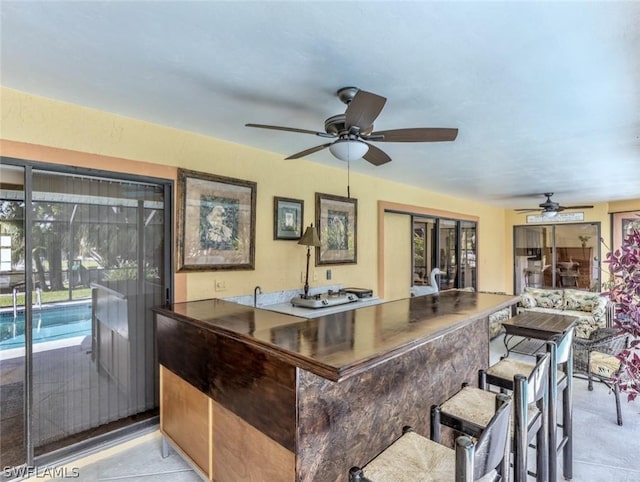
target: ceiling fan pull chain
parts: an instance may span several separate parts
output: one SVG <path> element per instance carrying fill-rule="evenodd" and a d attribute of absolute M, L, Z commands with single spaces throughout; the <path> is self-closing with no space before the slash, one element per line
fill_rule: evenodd
<path fill-rule="evenodd" d="M 347 163 L 348 167 L 348 176 L 347 193 L 347 198 L 350 199 L 350 162 L 348 159 Z"/>

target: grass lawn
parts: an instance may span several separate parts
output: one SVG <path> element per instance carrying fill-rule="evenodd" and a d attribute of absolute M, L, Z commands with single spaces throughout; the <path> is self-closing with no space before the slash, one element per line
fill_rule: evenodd
<path fill-rule="evenodd" d="M 69 290 L 60 290 L 58 291 L 41 292 L 41 298 L 42 304 L 57 302 L 69 301 Z M 72 294 L 74 300 L 78 300 L 91 298 L 91 288 L 74 288 Z M 5 307 L 13 307 L 12 293 L 0 295 L 0 308 Z M 17 300 L 18 306 L 24 305 L 25 293 L 18 293 Z M 34 292 L 33 297 L 34 304 L 36 301 L 36 295 Z"/>

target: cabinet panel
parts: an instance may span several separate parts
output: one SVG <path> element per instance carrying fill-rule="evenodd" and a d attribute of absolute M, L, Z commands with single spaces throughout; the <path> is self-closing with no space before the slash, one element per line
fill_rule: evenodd
<path fill-rule="evenodd" d="M 211 449 L 209 442 L 209 432 L 211 424 L 209 418 L 209 398 L 194 387 L 164 367 L 160 365 L 160 386 L 161 408 L 160 417 L 161 431 L 180 447 L 205 474 L 211 474 L 209 456 Z"/>

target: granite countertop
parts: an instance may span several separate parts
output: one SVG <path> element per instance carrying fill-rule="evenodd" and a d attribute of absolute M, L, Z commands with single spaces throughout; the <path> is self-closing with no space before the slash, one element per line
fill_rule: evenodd
<path fill-rule="evenodd" d="M 507 306 L 514 304 L 520 297 L 450 290 L 430 295 L 385 302 L 379 299 L 364 300 L 319 310 L 295 307 L 285 303 L 257 308 L 217 299 L 180 303 L 153 309 L 158 313 L 220 333 L 245 343 L 276 353 L 297 365 L 332 380 L 337 380 L 425 342 L 434 339 Z M 278 307 L 285 311 L 275 311 Z"/>

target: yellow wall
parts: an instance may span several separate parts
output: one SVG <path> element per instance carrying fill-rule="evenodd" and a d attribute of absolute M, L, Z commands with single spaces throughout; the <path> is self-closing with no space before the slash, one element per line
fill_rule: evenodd
<path fill-rule="evenodd" d="M 385 213 L 385 234 L 384 247 L 386 255 L 384 259 L 384 299 L 389 300 L 401 299 L 410 297 L 411 276 L 412 274 L 411 264 L 412 260 L 411 245 L 411 237 L 412 229 L 410 216 L 393 213 Z"/>
<path fill-rule="evenodd" d="M 638 199 L 619 201 L 609 203 L 609 212 L 614 213 L 618 212 L 622 212 L 635 211 L 640 210 L 640 197 Z M 638 189 L 640 195 L 640 186 Z"/>
<path fill-rule="evenodd" d="M 256 256 L 255 271 L 205 272 L 177 274 L 177 285 L 184 284 L 184 290 L 177 289 L 177 301 L 249 294 L 257 284 L 266 292 L 301 287 L 300 274 L 305 269 L 305 249 L 294 242 L 272 240 L 273 195 L 303 199 L 305 203 L 305 226 L 314 221 L 314 192 L 346 195 L 346 170 L 327 167 L 305 160 L 285 161 L 281 155 L 186 132 L 44 98 L 5 88 L 0 89 L 2 155 L 66 163 L 70 165 L 90 165 L 96 169 L 123 170 L 153 176 L 175 178 L 175 166 L 248 180 L 257 181 Z M 378 270 L 377 201 L 381 200 L 444 210 L 478 217 L 478 251 L 479 289 L 493 291 L 511 291 L 510 254 L 510 232 L 505 226 L 505 211 L 498 208 L 430 192 L 417 188 L 363 175 L 351 173 L 351 195 L 358 199 L 358 265 L 332 266 L 333 280 L 324 280 L 325 266 L 315 268 L 317 280 L 309 283 L 313 286 L 338 283 L 375 289 Z M 67 150 L 43 160 L 38 153 L 46 152 L 37 146 Z M 222 292 L 214 292 L 215 280 L 223 280 L 228 288 Z M 170 168 L 163 171 L 158 164 Z"/>
<path fill-rule="evenodd" d="M 601 247 L 601 255 L 603 260 L 612 245 L 611 232 L 611 213 L 640 210 L 640 199 L 595 204 L 593 209 L 587 209 L 583 210 L 585 217 L 584 222 L 599 222 L 601 225 L 601 233 L 604 243 Z M 526 215 L 518 214 L 513 211 L 506 211 L 505 243 L 507 251 L 507 258 L 505 261 L 505 274 L 509 288 L 508 291 L 511 292 L 513 284 L 513 259 L 512 255 L 513 249 L 513 226 L 522 225 L 526 225 Z M 601 278 L 604 282 L 608 277 L 608 273 L 605 265 Z"/>

